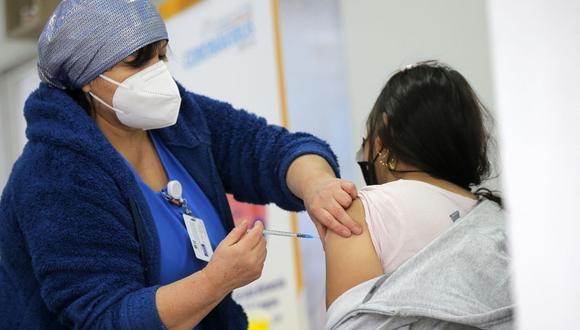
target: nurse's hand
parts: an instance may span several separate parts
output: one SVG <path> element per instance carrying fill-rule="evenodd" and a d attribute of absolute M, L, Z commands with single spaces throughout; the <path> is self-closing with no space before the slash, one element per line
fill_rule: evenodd
<path fill-rule="evenodd" d="M 346 210 L 357 197 L 358 193 L 356 187 L 352 182 L 336 178 L 334 171 L 325 159 L 317 155 L 308 154 L 296 158 L 289 167 L 286 179 L 289 188 L 295 195 L 303 200 L 305 206 L 319 233 L 323 244 L 327 228 L 341 236 L 348 237 L 353 233 L 357 235 L 362 232 L 361 227 L 347 214 Z"/>
<path fill-rule="evenodd" d="M 327 228 L 341 236 L 348 237 L 353 233 L 357 235 L 362 232 L 360 225 L 351 218 L 345 211 L 357 197 L 358 193 L 356 187 L 353 182 L 332 177 L 314 179 L 305 191 L 303 200 L 306 208 L 310 216 L 314 222 L 323 243 L 326 236 L 326 232 Z"/>
<path fill-rule="evenodd" d="M 249 232 L 247 222 L 240 224 L 231 231 L 218 246 L 207 266 L 204 269 L 210 284 L 218 290 L 226 289 L 226 292 L 230 292 L 235 289 L 246 285 L 256 280 L 261 276 L 267 252 L 266 247 L 266 241 L 263 235 L 263 224 L 257 221 Z"/>
<path fill-rule="evenodd" d="M 159 316 L 166 328 L 171 329 L 192 329 L 198 324 L 233 290 L 260 278 L 266 256 L 266 241 L 263 236 L 263 224 L 257 221 L 253 229 L 247 232 L 248 225 L 244 223 L 234 228 L 217 247 L 210 261 L 205 268 L 173 283 L 159 287 L 156 293 L 155 301 Z"/>

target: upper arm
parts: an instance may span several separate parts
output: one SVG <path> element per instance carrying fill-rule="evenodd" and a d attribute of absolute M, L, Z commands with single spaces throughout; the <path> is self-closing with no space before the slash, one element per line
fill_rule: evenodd
<path fill-rule="evenodd" d="M 325 249 L 326 259 L 326 300 L 327 308 L 342 294 L 354 286 L 383 274 L 382 266 L 378 257 L 375 251 L 365 219 L 364 209 L 360 199 L 356 199 L 349 208 L 347 212 L 350 217 L 360 224 L 363 231 L 360 235 L 354 235 L 348 238 L 341 237 L 329 230 L 326 235 Z"/>

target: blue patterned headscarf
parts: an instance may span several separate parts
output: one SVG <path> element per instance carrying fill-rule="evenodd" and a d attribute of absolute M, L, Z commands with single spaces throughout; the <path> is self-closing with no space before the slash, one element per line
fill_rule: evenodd
<path fill-rule="evenodd" d="M 139 49 L 151 43 L 168 38 L 165 24 L 155 6 L 149 0 L 64 0 L 58 6 L 47 23 L 40 37 L 38 44 L 38 70 L 41 81 L 62 89 L 79 89 Z"/>

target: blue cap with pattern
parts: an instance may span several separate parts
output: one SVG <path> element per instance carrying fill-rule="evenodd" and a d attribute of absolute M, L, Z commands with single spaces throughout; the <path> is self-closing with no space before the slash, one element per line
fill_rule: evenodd
<path fill-rule="evenodd" d="M 41 80 L 55 87 L 63 89 L 79 89 L 139 49 L 151 43 L 168 38 L 166 26 L 154 4 L 147 0 L 64 0 L 59 4 L 45 26 L 38 43 L 38 71 Z"/>

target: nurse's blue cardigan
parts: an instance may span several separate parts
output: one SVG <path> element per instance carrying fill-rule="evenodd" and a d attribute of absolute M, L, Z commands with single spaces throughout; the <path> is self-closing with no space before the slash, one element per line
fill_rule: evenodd
<path fill-rule="evenodd" d="M 159 244 L 155 226 L 143 196 L 130 170 L 93 121 L 77 103 L 63 91 L 41 84 L 25 103 L 28 142 L 14 168 L 2 195 L 0 211 L 0 329 L 60 329 L 64 328 L 135 329 L 164 329 L 155 305 L 155 293 L 159 286 Z M 305 133 L 290 133 L 282 127 L 267 124 L 264 119 L 221 102 L 188 92 L 179 84 L 182 102 L 177 125 L 157 131 L 158 135 L 194 178 L 215 207 L 227 232 L 234 228 L 225 193 L 232 193 L 237 200 L 260 204 L 275 203 L 284 209 L 296 211 L 303 210 L 303 202 L 289 191 L 285 179 L 290 162 L 304 154 L 318 154 L 325 158 L 339 175 L 336 157 L 324 141 Z M 229 295 L 203 320 L 204 329 L 247 329 L 247 319 L 241 307 Z"/>

